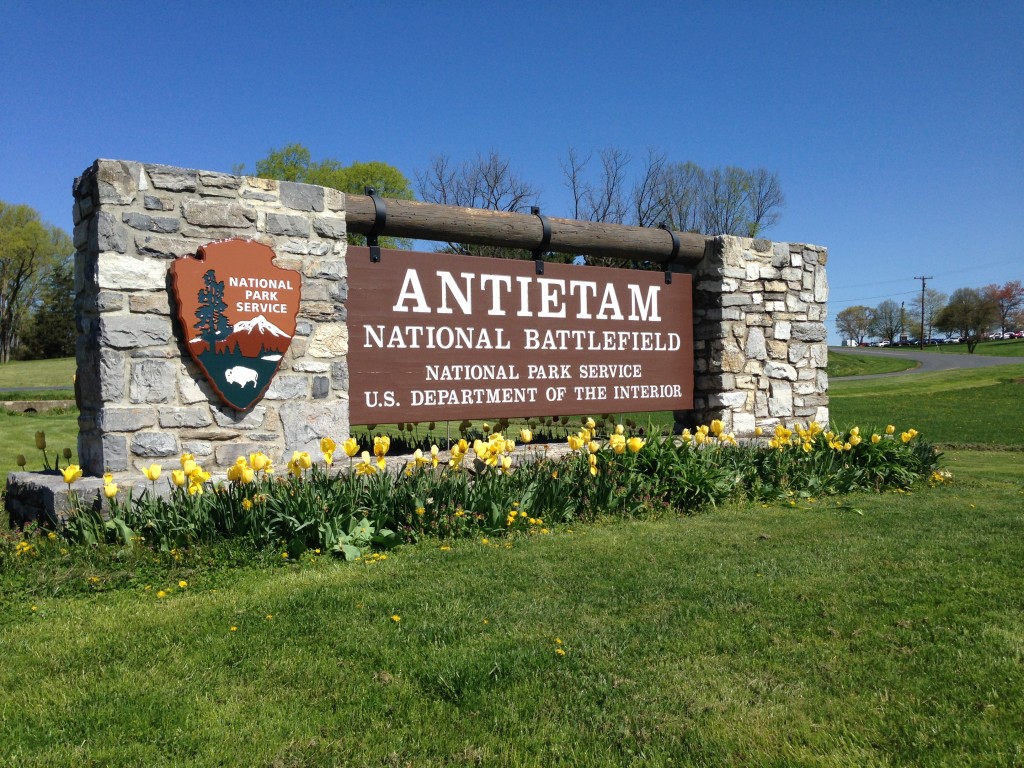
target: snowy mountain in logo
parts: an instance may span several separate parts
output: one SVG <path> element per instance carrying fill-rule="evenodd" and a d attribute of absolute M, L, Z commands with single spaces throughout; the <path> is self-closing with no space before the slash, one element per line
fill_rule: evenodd
<path fill-rule="evenodd" d="M 284 353 L 287 349 L 290 342 L 291 336 L 283 331 L 262 315 L 258 315 L 250 320 L 242 321 L 235 324 L 231 333 L 224 340 L 219 340 L 216 344 L 218 351 L 232 351 L 237 349 L 240 354 L 247 357 L 256 357 L 266 353 Z"/>

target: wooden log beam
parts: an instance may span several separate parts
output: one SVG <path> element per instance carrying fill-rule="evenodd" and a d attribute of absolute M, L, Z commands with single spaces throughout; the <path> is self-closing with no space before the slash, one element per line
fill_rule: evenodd
<path fill-rule="evenodd" d="M 398 237 L 516 248 L 533 250 L 542 242 L 542 226 L 539 218 L 531 214 L 502 212 L 387 198 L 386 224 L 377 234 Z M 627 258 L 639 261 L 667 262 L 672 254 L 673 243 L 669 232 L 660 229 L 548 217 L 551 230 L 549 251 L 572 254 L 586 254 L 597 257 Z M 349 231 L 366 235 L 376 220 L 373 200 L 365 195 L 346 194 L 346 217 Z M 699 234 L 676 232 L 680 245 L 676 261 L 694 263 L 703 259 L 707 237 Z"/>

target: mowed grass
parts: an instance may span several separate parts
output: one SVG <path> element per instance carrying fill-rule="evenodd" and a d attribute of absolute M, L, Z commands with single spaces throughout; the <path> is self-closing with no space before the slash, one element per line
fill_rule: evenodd
<path fill-rule="evenodd" d="M 0 763 L 22 766 L 589 765 L 1016 765 L 1024 760 L 1024 681 L 1024 451 L 955 451 L 943 457 L 954 483 L 911 493 L 794 500 L 793 505 L 735 505 L 699 516 L 598 524 L 513 540 L 424 541 L 373 564 L 342 564 L 325 557 L 295 563 L 278 551 L 253 553 L 237 543 L 172 555 L 79 549 L 38 558 L 9 560 L 0 571 Z M 1024 375 L 1024 365 L 949 374 L 833 384 L 833 417 L 848 422 L 915 426 L 930 440 L 931 429 L 964 430 L 956 441 L 1007 445 L 998 429 L 977 429 L 978 415 L 1004 406 L 1001 387 Z M 34 430 L 45 427 L 49 444 L 63 447 L 59 423 L 74 435 L 74 414 L 43 427 L 45 415 L 26 417 L 22 451 L 32 458 Z M 936 396 L 960 391 L 956 417 L 931 413 Z M 891 412 L 903 400 L 914 404 L 903 416 Z"/>
<path fill-rule="evenodd" d="M 891 358 L 863 355 L 829 350 L 827 369 L 828 377 L 836 377 L 855 376 L 905 371 L 919 366 L 918 362 L 901 358 Z"/>
<path fill-rule="evenodd" d="M 830 388 L 830 414 L 833 422 L 841 426 L 881 426 L 892 422 L 901 429 L 915 427 L 930 441 L 946 445 L 992 445 L 1018 448 L 1024 445 L 1024 363 L 980 369 L 946 371 L 875 380 L 833 382 Z"/>
<path fill-rule="evenodd" d="M 27 461 L 26 470 L 37 471 L 44 469 L 42 452 L 35 448 L 35 433 L 40 430 L 45 433 L 51 467 L 55 456 L 61 454 L 66 447 L 72 451 L 71 463 L 77 463 L 78 409 L 72 409 L 62 412 L 47 412 L 22 414 L 0 411 L 0 471 L 6 479 L 6 473 L 20 469 L 15 462 L 19 454 L 24 455 Z M 61 456 L 60 462 L 63 467 L 69 462 Z"/>
<path fill-rule="evenodd" d="M 76 365 L 74 358 L 62 358 L 58 359 L 30 361 L 14 361 L 0 365 L 0 388 L 44 387 L 55 390 L 73 390 Z M 1 394 L 0 399 L 12 399 Z M 64 397 L 74 397 L 65 393 Z"/>
<path fill-rule="evenodd" d="M 642 765 L 1014 765 L 1024 756 L 1024 575 L 1019 563 L 1024 522 L 1021 453 L 990 453 L 1001 480 L 958 478 L 952 486 L 904 494 L 801 501 L 793 506 L 742 506 L 693 517 L 599 525 L 504 543 L 456 542 L 445 552 L 434 542 L 401 549 L 373 566 L 328 561 L 271 567 L 262 562 L 228 571 L 195 558 L 151 568 L 142 579 L 115 588 L 107 572 L 82 560 L 47 578 L 2 577 L 0 758 L 12 765 Z"/>

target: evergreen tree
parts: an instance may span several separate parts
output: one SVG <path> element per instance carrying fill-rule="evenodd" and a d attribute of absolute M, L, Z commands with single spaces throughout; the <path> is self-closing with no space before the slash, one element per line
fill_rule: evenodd
<path fill-rule="evenodd" d="M 224 282 L 216 280 L 215 270 L 210 269 L 204 275 L 204 287 L 199 290 L 198 295 L 199 306 L 196 311 L 197 323 L 193 326 L 208 343 L 211 351 L 216 351 L 215 346 L 219 337 L 225 336 L 231 331 L 231 327 L 224 312 L 228 305 L 223 301 L 224 289 Z"/>

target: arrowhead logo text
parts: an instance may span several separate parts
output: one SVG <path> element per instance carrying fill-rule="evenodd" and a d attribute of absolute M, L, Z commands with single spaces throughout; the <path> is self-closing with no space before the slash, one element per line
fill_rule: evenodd
<path fill-rule="evenodd" d="M 262 398 L 277 371 L 294 335 L 301 294 L 301 276 L 299 272 L 280 268 L 273 264 L 274 251 L 268 246 L 250 240 L 230 239 L 201 246 L 195 256 L 176 259 L 171 268 L 173 289 L 186 348 L 223 401 L 234 410 L 248 411 Z"/>

